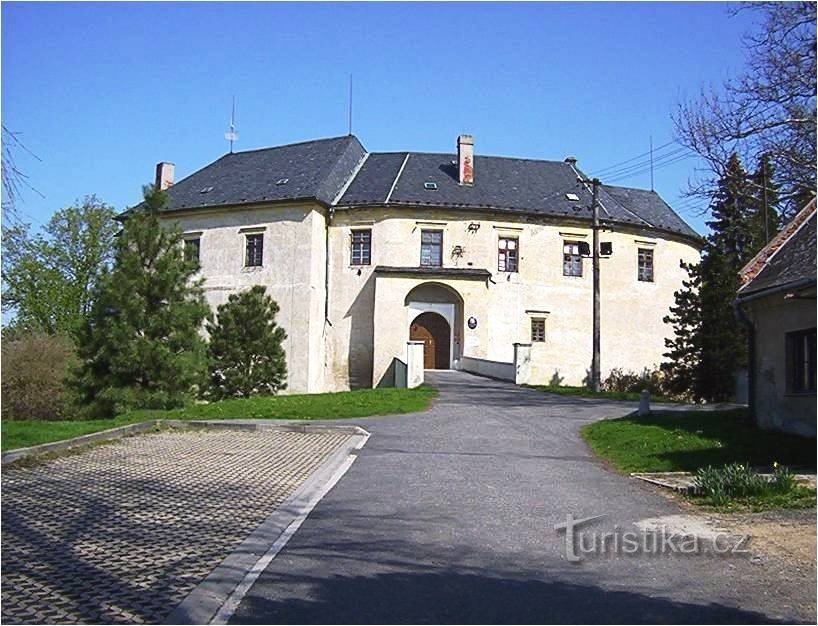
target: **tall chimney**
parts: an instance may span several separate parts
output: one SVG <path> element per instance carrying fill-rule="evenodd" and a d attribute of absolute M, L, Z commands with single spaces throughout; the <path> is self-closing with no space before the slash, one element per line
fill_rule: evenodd
<path fill-rule="evenodd" d="M 459 184 L 464 185 L 474 185 L 474 156 L 473 152 L 474 140 L 471 135 L 459 135 L 457 142 L 458 166 L 458 176 Z"/>
<path fill-rule="evenodd" d="M 159 162 L 156 167 L 155 185 L 157 189 L 166 190 L 174 184 L 174 174 L 175 166 L 173 163 L 165 162 Z"/>

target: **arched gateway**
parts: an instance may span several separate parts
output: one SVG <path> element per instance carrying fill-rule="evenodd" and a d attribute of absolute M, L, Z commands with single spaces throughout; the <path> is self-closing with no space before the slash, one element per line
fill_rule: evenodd
<path fill-rule="evenodd" d="M 432 312 L 427 312 L 419 314 L 410 324 L 410 340 L 424 342 L 424 369 L 448 369 L 450 365 L 450 355 L 451 329 L 446 319 L 438 313 Z"/>
<path fill-rule="evenodd" d="M 463 319 L 463 300 L 459 293 L 450 286 L 435 282 L 427 282 L 416 286 L 407 295 L 404 302 L 408 309 L 409 340 L 424 342 L 424 369 L 451 369 L 461 353 L 461 343 Z"/>

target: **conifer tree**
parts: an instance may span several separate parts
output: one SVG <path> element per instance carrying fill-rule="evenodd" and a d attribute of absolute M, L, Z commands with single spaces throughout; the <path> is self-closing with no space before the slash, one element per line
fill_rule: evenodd
<path fill-rule="evenodd" d="M 682 288 L 674 293 L 675 305 L 670 308 L 670 315 L 664 317 L 663 321 L 673 327 L 674 337 L 665 339 L 665 346 L 668 350 L 664 355 L 667 360 L 661 364 L 660 368 L 664 376 L 664 385 L 667 392 L 674 396 L 694 398 L 699 371 L 700 355 L 700 347 L 699 343 L 701 323 L 701 310 L 699 295 L 701 283 L 700 274 L 700 264 L 688 264 L 680 261 L 680 267 L 688 273 L 688 279 L 683 281 Z"/>
<path fill-rule="evenodd" d="M 781 228 L 781 217 L 778 209 L 779 199 L 779 185 L 775 179 L 775 171 L 769 155 L 765 154 L 759 160 L 757 168 L 750 179 L 754 191 L 754 195 L 748 223 L 750 248 L 748 254 L 749 259 L 756 255 Z"/>
<path fill-rule="evenodd" d="M 734 393 L 736 373 L 746 365 L 746 339 L 744 328 L 735 318 L 733 304 L 738 287 L 738 271 L 755 253 L 751 224 L 756 206 L 756 195 L 738 156 L 734 155 L 729 161 L 727 173 L 718 182 L 712 205 L 712 220 L 707 223 L 711 229 L 700 263 L 695 267 L 687 267 L 690 278 L 675 295 L 675 305 L 665 320 L 674 327 L 674 337 L 666 341 L 668 351 L 664 356 L 669 360 L 661 365 L 666 377 L 666 385 L 671 393 L 708 401 L 726 401 Z"/>
<path fill-rule="evenodd" d="M 208 323 L 212 394 L 217 398 L 273 394 L 286 387 L 286 361 L 283 343 L 287 333 L 274 321 L 280 307 L 266 292 L 265 287 L 257 285 L 248 290 L 228 297 L 228 302 L 218 307 L 216 323 Z"/>
<path fill-rule="evenodd" d="M 192 398 L 197 386 L 204 382 L 206 369 L 206 345 L 200 334 L 202 323 L 209 313 L 200 282 L 194 278 L 198 265 L 185 259 L 180 231 L 163 227 L 157 214 L 167 201 L 164 192 L 147 185 L 144 189 L 145 201 L 128 216 L 116 241 L 114 268 L 101 281 L 91 310 L 80 334 L 79 352 L 82 363 L 75 381 L 82 403 L 86 405 L 91 416 L 101 417 L 136 408 L 169 408 L 183 405 Z"/>

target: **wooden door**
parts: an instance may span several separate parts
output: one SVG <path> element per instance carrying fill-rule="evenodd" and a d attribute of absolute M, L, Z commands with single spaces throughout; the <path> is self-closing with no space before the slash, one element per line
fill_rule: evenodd
<path fill-rule="evenodd" d="M 448 369 L 450 365 L 450 326 L 444 317 L 436 313 L 428 312 L 420 315 L 413 320 L 410 327 L 410 340 L 424 342 L 424 369 Z"/>

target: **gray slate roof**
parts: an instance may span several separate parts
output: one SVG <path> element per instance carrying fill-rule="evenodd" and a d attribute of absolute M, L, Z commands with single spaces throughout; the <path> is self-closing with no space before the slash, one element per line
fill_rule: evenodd
<path fill-rule="evenodd" d="M 409 152 L 367 153 L 355 136 L 344 136 L 265 149 L 228 154 L 177 183 L 168 190 L 170 211 L 202 207 L 310 199 L 342 209 L 357 206 L 427 206 L 479 210 L 491 210 L 590 220 L 591 192 L 577 182 L 578 170 L 564 162 L 475 155 L 474 161 L 475 182 L 473 186 L 458 185 L 455 154 Z M 621 187 L 602 186 L 599 193 L 602 220 L 667 231 L 700 240 L 699 236 L 654 192 Z M 567 192 L 579 195 L 579 202 L 566 199 Z M 425 189 L 425 182 L 436 182 L 436 190 Z M 286 178 L 286 184 L 275 183 Z"/>
<path fill-rule="evenodd" d="M 355 136 L 346 136 L 228 154 L 176 183 L 168 191 L 168 211 L 208 206 L 231 205 L 304 199 L 314 199 L 327 205 L 331 204 L 364 156 L 365 151 Z M 286 179 L 286 183 L 276 184 Z"/>
<path fill-rule="evenodd" d="M 816 214 L 814 211 L 811 216 L 777 251 L 766 263 L 763 269 L 746 285 L 740 291 L 740 297 L 746 297 L 751 294 L 804 281 L 811 280 L 814 284 L 816 280 Z"/>

